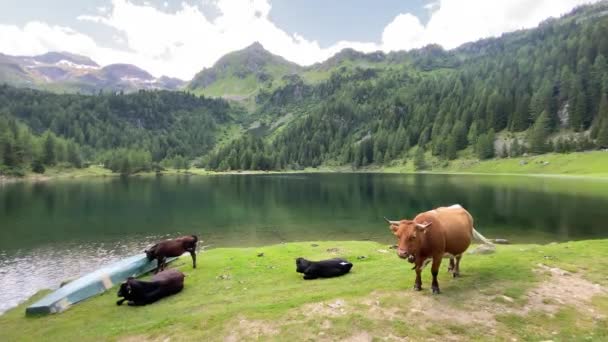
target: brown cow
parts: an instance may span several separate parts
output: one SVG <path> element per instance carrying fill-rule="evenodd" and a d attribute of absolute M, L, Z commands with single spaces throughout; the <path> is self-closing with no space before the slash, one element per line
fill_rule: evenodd
<path fill-rule="evenodd" d="M 442 207 L 419 214 L 412 220 L 391 221 L 385 218 L 390 225 L 390 228 L 398 240 L 398 246 L 397 253 L 400 258 L 406 259 L 411 263 L 415 263 L 416 277 L 414 289 L 418 291 L 422 290 L 421 281 L 421 272 L 428 263 L 432 261 L 431 271 L 433 276 L 432 285 L 432 293 L 440 293 L 437 277 L 438 271 L 443 257 L 450 256 L 450 264 L 448 270 L 456 278 L 459 274 L 459 265 L 462 255 L 470 245 L 472 237 L 487 244 L 493 245 L 473 228 L 473 217 L 463 208 L 459 205 L 453 205 L 449 207 Z"/>

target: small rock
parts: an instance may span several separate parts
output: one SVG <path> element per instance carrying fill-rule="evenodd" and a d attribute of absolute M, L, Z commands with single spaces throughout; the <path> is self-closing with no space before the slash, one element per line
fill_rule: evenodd
<path fill-rule="evenodd" d="M 362 260 L 367 258 L 367 256 L 366 256 L 360 255 L 362 256 L 357 256 L 358 261 L 359 260 Z"/>
<path fill-rule="evenodd" d="M 218 279 L 227 280 L 231 279 L 231 276 L 226 274 L 223 274 L 217 277 Z"/>
<path fill-rule="evenodd" d="M 259 257 L 263 257 L 264 255 L 264 253 L 262 252 L 260 253 L 258 253 L 257 256 Z"/>
<path fill-rule="evenodd" d="M 318 247 L 319 245 L 315 243 L 311 244 L 312 247 Z"/>
<path fill-rule="evenodd" d="M 329 307 L 335 309 L 343 307 L 345 303 L 343 300 L 337 300 L 333 303 L 328 304 Z"/>
<path fill-rule="evenodd" d="M 339 252 L 339 248 L 329 248 L 325 251 L 332 253 L 336 253 Z"/>
<path fill-rule="evenodd" d="M 528 164 L 528 162 L 524 160 L 521 160 L 519 164 L 522 166 Z"/>
<path fill-rule="evenodd" d="M 507 302 L 512 303 L 514 302 L 514 299 L 510 297 L 503 295 L 500 297 Z"/>
<path fill-rule="evenodd" d="M 377 252 L 382 253 L 388 253 L 388 250 L 382 249 L 378 249 Z"/>
<path fill-rule="evenodd" d="M 496 238 L 498 239 L 493 239 L 492 241 L 497 244 L 510 244 L 509 240 L 500 238 Z"/>

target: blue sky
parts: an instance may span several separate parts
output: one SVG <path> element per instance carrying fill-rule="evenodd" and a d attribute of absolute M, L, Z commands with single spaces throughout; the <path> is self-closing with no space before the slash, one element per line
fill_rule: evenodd
<path fill-rule="evenodd" d="M 258 41 L 269 50 L 299 64 L 307 65 L 324 60 L 347 46 L 366 52 L 381 50 L 385 52 L 418 48 L 430 43 L 437 43 L 448 49 L 469 41 L 487 37 L 522 28 L 533 27 L 546 18 L 563 14 L 578 5 L 590 2 L 585 0 L 297 0 L 29 0 L 0 0 L 0 53 L 30 55 L 53 51 L 67 51 L 89 56 L 102 65 L 119 62 L 133 63 L 158 76 L 162 74 L 188 79 L 204 67 L 209 67 L 223 55 Z"/>

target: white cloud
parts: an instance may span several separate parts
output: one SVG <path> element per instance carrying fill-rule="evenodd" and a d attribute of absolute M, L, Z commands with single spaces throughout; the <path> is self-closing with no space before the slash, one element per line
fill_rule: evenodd
<path fill-rule="evenodd" d="M 517 29 L 531 27 L 550 16 L 558 16 L 589 0 L 438 0 L 424 7 L 431 12 L 431 19 L 424 25 L 414 16 L 408 13 L 398 14 L 384 29 L 380 43 L 341 41 L 327 48 L 321 48 L 317 41 L 309 40 L 297 33 L 290 34 L 277 27 L 269 18 L 271 6 L 269 0 L 210 0 L 217 8 L 219 15 L 211 20 L 198 7 L 182 3 L 179 10 L 169 13 L 166 8 L 160 9 L 146 3 L 139 5 L 127 0 L 112 0 L 111 5 L 99 10 L 96 15 L 82 15 L 77 19 L 111 27 L 121 33 L 113 39 L 123 39 L 127 50 L 106 49 L 88 36 L 66 27 L 53 26 L 40 22 L 31 22 L 21 27 L 0 24 L 0 51 L 5 53 L 29 55 L 43 53 L 47 51 L 68 51 L 89 56 L 103 65 L 120 62 L 136 64 L 158 76 L 163 74 L 189 79 L 203 67 L 209 67 L 223 55 L 258 41 L 269 50 L 299 64 L 307 65 L 324 60 L 344 48 L 349 47 L 366 52 L 378 50 L 389 51 L 416 48 L 431 43 L 438 43 L 447 48 L 453 48 L 465 42 Z"/>
<path fill-rule="evenodd" d="M 543 20 L 549 17 L 557 17 L 567 12 L 576 6 L 597 1 L 596 0 L 452 0 L 441 0 L 428 4 L 425 8 L 431 10 L 432 14 L 428 23 L 423 27 L 415 17 L 411 18 L 406 14 L 399 14 L 385 29 L 383 36 L 383 50 L 397 50 L 423 46 L 430 43 L 437 43 L 448 49 L 456 47 L 464 43 L 482 38 L 496 36 L 509 31 L 533 27 Z"/>

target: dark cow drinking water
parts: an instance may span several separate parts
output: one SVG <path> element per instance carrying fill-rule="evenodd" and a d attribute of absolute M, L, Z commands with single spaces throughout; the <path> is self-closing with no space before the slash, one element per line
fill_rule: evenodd
<path fill-rule="evenodd" d="M 157 266 L 155 273 L 163 270 L 166 265 L 166 257 L 178 257 L 187 252 L 189 252 L 193 261 L 193 268 L 196 268 L 196 249 L 198 238 L 196 235 L 187 235 L 189 236 L 184 236 L 173 239 L 162 241 L 154 245 L 145 251 L 147 258 L 151 261 L 155 259 L 157 260 Z"/>
<path fill-rule="evenodd" d="M 122 283 L 118 292 L 118 297 L 124 297 L 115 303 L 120 306 L 124 301 L 128 301 L 128 305 L 135 306 L 150 304 L 164 297 L 178 293 L 183 289 L 183 284 L 185 275 L 179 271 L 170 269 L 158 273 L 153 276 L 152 281 L 143 281 L 135 279 L 132 277 L 128 278 L 126 282 Z"/>
<path fill-rule="evenodd" d="M 353 265 L 353 264 L 344 259 L 337 258 L 315 262 L 316 261 L 310 261 L 300 257 L 296 259 L 296 272 L 304 274 L 304 279 L 326 278 L 340 276 L 349 272 Z"/>

